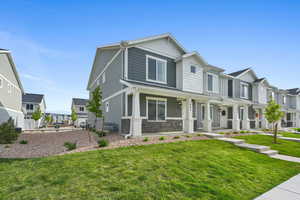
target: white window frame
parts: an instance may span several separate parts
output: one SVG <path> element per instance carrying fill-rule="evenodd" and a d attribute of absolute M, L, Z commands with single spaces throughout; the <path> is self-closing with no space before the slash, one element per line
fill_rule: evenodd
<path fill-rule="evenodd" d="M 106 81 L 106 76 L 105 72 L 103 72 L 102 77 L 102 83 L 105 83 Z"/>
<path fill-rule="evenodd" d="M 0 76 L 0 88 L 3 88 L 3 80 Z"/>
<path fill-rule="evenodd" d="M 166 60 L 152 56 L 148 55 L 146 55 L 146 80 L 152 82 L 160 83 L 165 84 L 167 84 L 167 60 Z M 164 62 L 165 74 L 165 81 L 154 80 L 149 78 L 148 75 L 148 62 L 149 58 L 153 59 L 157 61 L 157 60 L 163 62 Z M 156 78 L 158 77 L 157 62 L 156 64 Z"/>
<path fill-rule="evenodd" d="M 275 100 L 275 92 L 273 91 L 271 91 L 271 96 L 272 100 L 276 101 Z"/>
<path fill-rule="evenodd" d="M 190 73 L 195 74 L 197 74 L 197 67 L 194 65 L 190 65 Z M 195 70 L 195 72 L 192 72 L 192 68 L 196 69 Z"/>
<path fill-rule="evenodd" d="M 206 85 L 207 83 L 206 90 L 207 92 L 212 93 L 218 94 L 220 89 L 219 84 L 220 83 L 219 80 L 220 81 L 218 75 L 213 73 L 207 72 L 206 79 Z M 212 90 L 209 90 L 208 87 L 208 76 L 211 75 L 212 77 Z M 218 90 L 216 92 L 214 89 L 214 79 L 217 79 L 218 81 L 217 80 L 218 87 L 217 85 Z"/>
<path fill-rule="evenodd" d="M 146 117 L 149 123 L 150 122 L 165 122 L 167 119 L 167 99 L 165 98 L 150 97 L 146 97 Z M 158 120 L 158 104 L 156 101 L 156 120 L 149 120 L 148 117 L 148 102 L 149 100 L 162 101 L 166 102 L 165 103 L 165 120 Z"/>
<path fill-rule="evenodd" d="M 283 95 L 283 101 L 282 99 L 283 104 L 286 104 L 286 97 L 287 96 Z"/>
<path fill-rule="evenodd" d="M 240 97 L 244 99 L 248 99 L 249 97 L 249 84 L 242 82 L 241 81 L 240 88 Z M 246 90 L 243 92 L 245 92 L 245 96 L 242 96 L 243 93 L 242 92 L 244 89 L 244 87 L 242 86 L 246 86 Z"/>
<path fill-rule="evenodd" d="M 109 112 L 110 108 L 109 107 L 109 102 L 108 100 L 105 104 L 105 111 L 108 112 Z"/>

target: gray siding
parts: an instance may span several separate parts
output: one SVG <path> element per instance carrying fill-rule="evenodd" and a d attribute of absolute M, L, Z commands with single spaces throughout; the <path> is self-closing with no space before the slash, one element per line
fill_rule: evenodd
<path fill-rule="evenodd" d="M 22 93 L 20 89 L 14 72 L 12 67 L 6 54 L 0 54 L 0 79 L 2 79 L 2 85 L 3 85 L 0 89 L 0 107 L 3 107 L 15 110 L 20 112 L 21 111 L 22 103 Z M 11 93 L 8 92 L 8 85 L 10 85 L 11 89 Z M 6 81 L 7 78 L 10 82 Z M 14 86 L 11 85 L 13 84 Z"/>
<path fill-rule="evenodd" d="M 141 49 L 135 48 L 129 48 L 128 51 L 128 79 L 145 82 L 149 82 L 147 81 L 146 80 L 146 55 L 148 55 L 156 57 L 167 60 L 167 81 L 167 86 L 172 87 L 176 87 L 176 64 L 174 60 L 170 58 L 149 52 Z M 166 85 L 166 84 L 159 84 L 162 85 Z M 148 83 L 152 83 L 154 82 L 150 82 Z M 158 84 L 160 83 L 156 83 L 154 84 Z"/>
<path fill-rule="evenodd" d="M 103 110 L 105 122 L 111 122 L 117 124 L 118 124 L 119 130 L 120 131 L 121 131 L 121 127 L 122 109 L 122 95 L 119 95 L 103 103 L 102 110 Z M 109 102 L 109 112 L 106 112 L 105 107 L 106 102 Z"/>
<path fill-rule="evenodd" d="M 96 54 L 96 57 L 94 63 L 94 68 L 90 75 L 91 77 L 91 82 L 93 82 L 103 70 L 108 61 L 117 53 L 119 49 L 116 49 L 112 50 L 98 50 Z"/>

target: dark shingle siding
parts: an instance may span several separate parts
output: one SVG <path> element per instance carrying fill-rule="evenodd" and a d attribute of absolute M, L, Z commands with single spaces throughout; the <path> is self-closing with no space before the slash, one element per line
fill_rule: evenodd
<path fill-rule="evenodd" d="M 27 93 L 29 94 L 24 94 L 22 97 L 22 102 L 38 103 L 41 103 L 42 99 L 43 99 L 44 95 L 40 94 L 31 94 Z"/>
<path fill-rule="evenodd" d="M 138 81 L 147 82 L 146 79 L 146 55 L 148 55 L 167 60 L 167 84 L 159 84 L 162 85 L 166 85 L 170 87 L 176 87 L 176 64 L 174 60 L 170 58 L 157 54 L 140 49 L 136 48 L 130 48 L 128 52 L 128 77 L 129 79 Z M 152 83 L 154 82 L 150 82 L 148 83 Z"/>

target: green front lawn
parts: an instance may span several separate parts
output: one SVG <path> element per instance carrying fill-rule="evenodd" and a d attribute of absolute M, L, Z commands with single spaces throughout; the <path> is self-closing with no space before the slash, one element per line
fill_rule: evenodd
<path fill-rule="evenodd" d="M 247 143 L 262 145 L 263 145 L 271 147 L 272 150 L 278 150 L 280 154 L 288 155 L 298 157 L 300 157 L 300 143 L 292 141 L 288 141 L 280 139 L 278 139 L 278 144 L 274 144 L 273 141 L 273 136 L 259 135 L 252 135 L 248 136 L 238 136 L 234 138 L 244 139 Z"/>
<path fill-rule="evenodd" d="M 293 133 L 283 132 L 278 133 L 280 134 L 284 137 L 291 137 L 296 138 L 300 138 L 300 134 Z"/>
<path fill-rule="evenodd" d="M 250 200 L 300 172 L 300 164 L 273 159 L 267 156 L 239 148 L 231 144 L 214 140 L 206 140 L 204 141 L 193 141 L 150 145 L 80 153 L 36 159 L 20 160 L 4 159 L 0 160 L 0 198 L 5 199 L 53 199 L 57 200 L 64 199 L 138 199 L 194 199 Z"/>

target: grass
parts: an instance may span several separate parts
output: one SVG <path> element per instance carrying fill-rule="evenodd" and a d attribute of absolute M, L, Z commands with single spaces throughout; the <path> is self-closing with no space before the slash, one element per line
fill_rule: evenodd
<path fill-rule="evenodd" d="M 154 199 L 195 199 L 212 200 L 216 199 L 223 200 L 250 200 L 300 172 L 300 164 L 273 159 L 267 156 L 236 147 L 231 144 L 214 140 L 179 142 L 120 148 L 116 149 L 85 152 L 44 158 L 22 160 L 0 159 L 0 195 L 2 199 L 12 199 L 16 200 L 23 199 L 54 199 L 58 200 L 67 199 L 123 199 L 127 200 Z"/>
<path fill-rule="evenodd" d="M 248 136 L 238 136 L 234 138 L 244 139 L 247 143 L 262 145 L 263 145 L 271 147 L 271 149 L 276 150 L 278 150 L 280 154 L 288 155 L 298 157 L 300 157 L 300 143 L 292 141 L 288 141 L 280 139 L 278 139 L 278 144 L 274 144 L 273 141 L 273 136 L 257 135 L 252 135 Z"/>
<path fill-rule="evenodd" d="M 281 132 L 278 134 L 280 134 L 284 137 L 291 137 L 296 138 L 300 138 L 300 134 L 285 132 Z"/>

